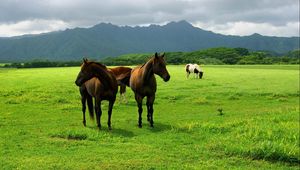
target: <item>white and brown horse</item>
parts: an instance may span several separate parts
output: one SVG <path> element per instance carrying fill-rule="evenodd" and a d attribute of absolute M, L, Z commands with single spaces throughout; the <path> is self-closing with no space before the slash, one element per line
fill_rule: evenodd
<path fill-rule="evenodd" d="M 190 73 L 194 73 L 196 76 L 196 78 L 200 77 L 198 78 L 202 79 L 203 73 L 203 72 L 199 65 L 197 64 L 187 64 L 185 67 L 186 72 L 187 74 L 187 78 L 189 77 Z"/>
<path fill-rule="evenodd" d="M 159 56 L 156 52 L 155 55 L 148 60 L 144 65 L 140 66 L 137 67 L 132 70 L 130 78 L 130 86 L 131 88 L 135 94 L 135 98 L 137 103 L 138 109 L 139 118 L 138 119 L 138 125 L 141 129 L 142 125 L 142 101 L 145 96 L 147 97 L 147 103 L 146 101 L 147 109 L 147 119 L 150 123 L 150 126 L 153 127 L 153 112 L 154 112 L 153 108 L 153 104 L 155 99 L 155 95 L 157 86 L 156 81 L 154 74 L 156 74 L 160 76 L 165 82 L 169 81 L 170 77 L 170 76 L 166 68 L 166 64 L 164 58 L 164 54 Z"/>

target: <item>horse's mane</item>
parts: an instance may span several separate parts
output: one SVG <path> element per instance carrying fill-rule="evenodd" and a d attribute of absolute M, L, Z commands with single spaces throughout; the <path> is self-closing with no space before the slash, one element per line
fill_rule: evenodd
<path fill-rule="evenodd" d="M 150 60 L 153 60 L 154 56 L 152 56 L 139 68 L 143 68 Z"/>
<path fill-rule="evenodd" d="M 103 64 L 98 62 L 90 61 L 89 62 L 89 63 L 98 65 L 100 67 L 104 69 L 107 69 L 106 65 Z"/>
<path fill-rule="evenodd" d="M 97 67 L 94 67 L 93 71 L 95 71 L 95 75 L 101 82 L 104 86 L 105 88 L 109 88 L 113 87 L 112 76 L 107 69 L 107 67 L 103 64 L 98 62 L 94 62 L 92 61 L 88 63 L 90 64 L 88 65 L 93 64 Z"/>

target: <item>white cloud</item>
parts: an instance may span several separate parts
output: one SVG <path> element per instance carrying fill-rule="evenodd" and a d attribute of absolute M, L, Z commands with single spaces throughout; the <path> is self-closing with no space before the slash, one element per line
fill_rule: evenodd
<path fill-rule="evenodd" d="M 130 26 L 165 23 L 172 21 L 186 20 L 197 25 L 203 25 L 202 28 L 222 33 L 238 35 L 252 34 L 256 32 L 262 34 L 280 36 L 287 36 L 299 34 L 299 4 L 299 0 L 253 0 L 249 1 L 243 0 L 87 0 L 0 0 L 0 36 L 10 36 L 22 34 L 51 31 L 67 27 L 88 27 L 103 22 L 108 22 L 119 25 L 132 25 Z M 23 30 L 20 25 L 26 23 L 27 31 Z"/>
<path fill-rule="evenodd" d="M 3 37 L 12 36 L 16 36 L 26 34 L 35 34 L 44 33 L 52 31 L 62 30 L 70 27 L 70 24 L 60 20 L 46 20 L 34 19 L 36 20 L 31 20 L 21 21 L 16 23 L 4 24 L 0 24 L 0 36 Z"/>
<path fill-rule="evenodd" d="M 245 22 L 242 21 L 238 22 L 229 22 L 225 24 L 221 24 L 207 23 L 196 22 L 194 25 L 198 27 L 206 30 L 210 30 L 214 32 L 223 34 L 228 35 L 240 35 L 244 36 L 246 35 L 250 35 L 254 33 L 258 33 L 262 35 L 273 36 L 287 36 L 285 37 L 294 36 L 299 36 L 299 31 L 300 33 L 299 26 L 300 22 L 290 22 L 285 25 L 276 26 L 272 25 L 269 23 L 259 23 Z"/>

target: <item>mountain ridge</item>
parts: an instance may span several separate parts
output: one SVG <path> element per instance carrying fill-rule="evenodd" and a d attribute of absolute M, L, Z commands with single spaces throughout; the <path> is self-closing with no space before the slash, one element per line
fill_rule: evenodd
<path fill-rule="evenodd" d="M 299 48 L 299 37 L 287 37 L 265 36 L 255 33 L 248 36 L 239 36 L 219 34 L 196 27 L 184 20 L 176 22 L 170 22 L 165 25 L 160 25 L 138 26 L 133 27 L 129 26 L 119 26 L 108 23 L 101 23 L 88 28 L 81 28 L 67 29 L 63 31 L 58 31 L 46 33 L 20 36 L 7 38 L 0 38 L 0 61 L 26 61 L 34 59 L 63 60 L 78 60 L 84 56 L 101 58 L 131 53 L 147 53 L 167 51 L 190 51 L 216 47 L 240 47 L 247 48 L 251 50 L 259 50 L 274 51 L 278 53 L 285 53 Z"/>

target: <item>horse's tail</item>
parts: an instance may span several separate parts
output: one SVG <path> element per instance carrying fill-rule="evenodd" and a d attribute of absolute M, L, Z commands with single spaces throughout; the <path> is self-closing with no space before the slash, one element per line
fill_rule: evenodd
<path fill-rule="evenodd" d="M 190 71 L 189 72 L 190 66 L 190 64 L 187 64 L 185 67 L 186 72 L 189 73 Z"/>
<path fill-rule="evenodd" d="M 128 71 L 117 79 L 119 80 L 122 84 L 124 84 L 129 87 L 129 83 L 131 75 L 131 70 Z"/>
<path fill-rule="evenodd" d="M 87 98 L 87 102 L 90 118 L 90 119 L 94 120 L 94 116 L 93 101 L 92 96 L 88 96 Z"/>

